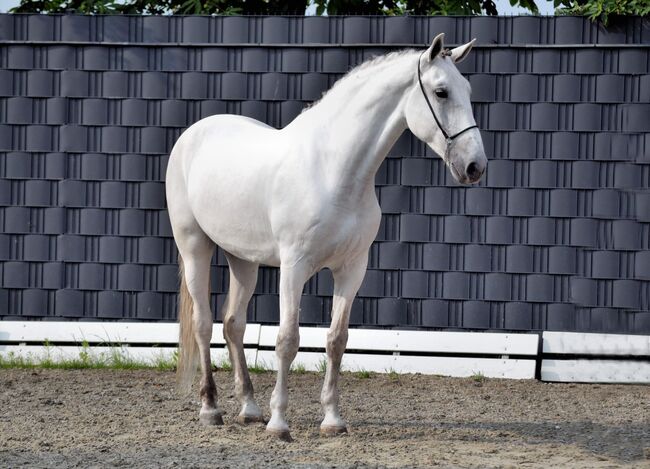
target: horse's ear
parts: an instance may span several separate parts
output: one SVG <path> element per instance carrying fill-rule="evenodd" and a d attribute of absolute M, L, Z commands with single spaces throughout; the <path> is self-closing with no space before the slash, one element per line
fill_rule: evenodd
<path fill-rule="evenodd" d="M 472 48 L 476 40 L 475 38 L 468 43 L 464 45 L 455 48 L 451 50 L 451 57 L 454 63 L 458 63 L 465 59 L 468 54 Z"/>
<path fill-rule="evenodd" d="M 433 61 L 440 53 L 443 49 L 444 45 L 444 33 L 440 33 L 433 39 L 432 43 L 427 52 L 426 57 L 430 60 L 428 61 Z"/>

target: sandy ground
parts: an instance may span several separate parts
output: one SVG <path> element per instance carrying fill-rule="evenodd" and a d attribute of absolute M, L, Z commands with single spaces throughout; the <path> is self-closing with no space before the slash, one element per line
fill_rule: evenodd
<path fill-rule="evenodd" d="M 224 427 L 203 427 L 198 422 L 198 398 L 179 396 L 174 389 L 174 373 L 153 371 L 61 370 L 0 370 L 0 467 L 291 467 L 310 468 L 343 467 L 650 467 L 650 386 L 551 384 L 533 381 L 456 379 L 416 375 L 401 376 L 397 379 L 381 374 L 366 378 L 347 373 L 342 378 L 342 410 L 349 423 L 349 434 L 333 438 L 320 437 L 318 427 L 321 416 L 318 400 L 322 376 L 315 373 L 294 374 L 291 379 L 289 417 L 294 443 L 284 443 L 267 436 L 261 424 L 244 427 L 231 422 L 238 409 L 232 393 L 232 376 L 226 372 L 217 373 L 221 405 L 227 410 Z M 253 374 L 257 395 L 268 417 L 268 401 L 274 381 L 274 373 Z"/>

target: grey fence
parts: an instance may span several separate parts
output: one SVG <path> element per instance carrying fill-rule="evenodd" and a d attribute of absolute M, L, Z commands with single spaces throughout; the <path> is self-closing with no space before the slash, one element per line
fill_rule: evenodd
<path fill-rule="evenodd" d="M 377 190 L 384 216 L 377 240 L 371 250 L 370 267 L 352 312 L 351 324 L 368 326 L 461 329 L 598 331 L 649 334 L 650 330 L 650 21 L 632 17 L 607 30 L 582 18 L 466 17 L 172 17 L 0 15 L 0 313 L 0 319 L 174 320 L 177 283 L 176 253 L 165 206 L 163 179 L 169 150 L 183 129 L 200 118 L 217 113 L 243 114 L 283 127 L 350 68 L 372 56 L 403 47 L 424 46 L 437 32 L 445 32 L 448 44 L 461 44 L 477 36 L 479 45 L 460 67 L 472 84 L 475 113 L 490 161 L 486 178 L 477 188 L 456 186 L 441 161 L 408 133 L 399 140 L 377 175 Z M 331 274 L 323 271 L 306 284 L 300 318 L 304 324 L 328 323 L 332 288 Z M 251 321 L 271 323 L 278 321 L 277 269 L 263 268 L 248 315 Z M 212 266 L 213 309 L 222 302 L 227 290 L 226 260 L 218 254 Z"/>

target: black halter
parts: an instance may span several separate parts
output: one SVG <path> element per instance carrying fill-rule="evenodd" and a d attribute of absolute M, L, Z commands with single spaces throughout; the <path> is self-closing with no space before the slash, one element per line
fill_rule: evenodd
<path fill-rule="evenodd" d="M 425 100 L 437 125 L 441 131 L 446 140 L 446 146 L 443 158 L 447 163 L 448 158 L 447 158 L 450 147 L 455 139 L 467 131 L 479 127 L 475 124 L 470 126 L 450 136 L 442 125 L 435 112 L 429 100 L 424 88 L 421 78 L 421 70 L 420 63 L 422 55 L 427 51 L 424 51 L 420 56 L 418 60 L 418 77 L 419 85 Z M 447 56 L 451 56 L 451 52 L 448 50 L 444 50 L 440 53 L 443 57 Z"/>

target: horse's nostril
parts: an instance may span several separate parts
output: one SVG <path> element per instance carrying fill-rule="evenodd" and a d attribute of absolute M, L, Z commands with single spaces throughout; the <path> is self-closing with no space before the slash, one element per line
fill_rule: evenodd
<path fill-rule="evenodd" d="M 478 164 L 474 162 L 471 162 L 467 167 L 466 172 L 467 176 L 472 180 L 476 180 L 477 179 L 481 176 L 482 172 Z"/>

